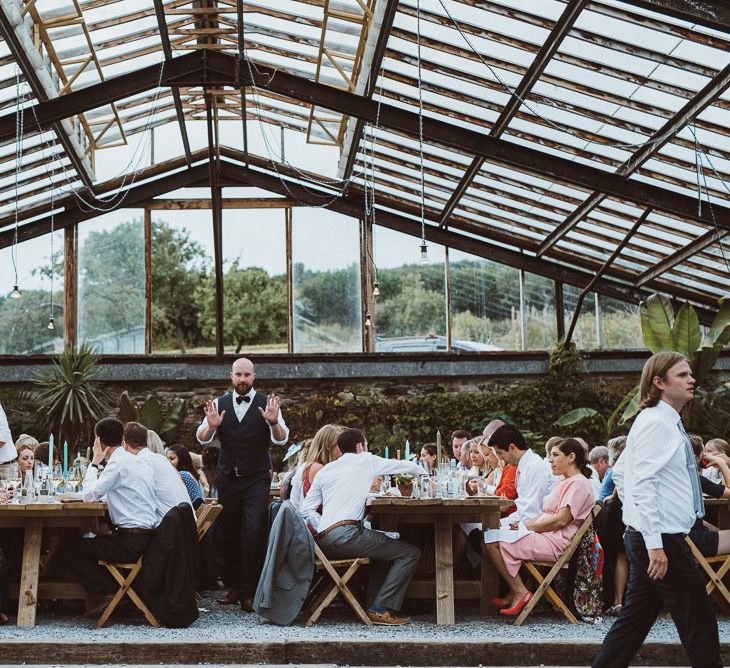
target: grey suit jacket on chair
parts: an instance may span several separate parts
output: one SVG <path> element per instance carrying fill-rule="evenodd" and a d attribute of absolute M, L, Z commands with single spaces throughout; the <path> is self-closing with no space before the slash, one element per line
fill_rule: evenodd
<path fill-rule="evenodd" d="M 297 617 L 309 590 L 314 572 L 314 540 L 303 519 L 290 502 L 284 501 L 281 506 L 271 528 L 264 565 L 253 602 L 255 611 L 261 616 L 276 624 L 288 625 Z"/>

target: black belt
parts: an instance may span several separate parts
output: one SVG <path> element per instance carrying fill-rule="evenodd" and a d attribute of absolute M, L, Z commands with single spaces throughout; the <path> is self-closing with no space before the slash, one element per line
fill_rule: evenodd
<path fill-rule="evenodd" d="M 116 531 L 122 534 L 149 534 L 154 532 L 154 529 L 138 528 L 131 528 L 117 527 Z"/>

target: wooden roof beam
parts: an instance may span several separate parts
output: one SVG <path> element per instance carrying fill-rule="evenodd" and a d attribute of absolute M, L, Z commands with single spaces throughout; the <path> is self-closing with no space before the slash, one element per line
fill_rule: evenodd
<path fill-rule="evenodd" d="M 567 5 L 521 80 L 490 130 L 490 136 L 500 137 L 516 114 L 523 101 L 542 74 L 564 39 L 569 33 L 578 17 L 590 0 L 572 0 Z M 485 160 L 483 156 L 476 156 L 465 172 L 440 214 L 438 221 L 439 226 L 446 227 L 449 218 L 458 205 L 462 197 L 471 185 L 474 179 L 479 172 Z"/>
<path fill-rule="evenodd" d="M 52 81 L 50 71 L 48 75 L 49 81 L 44 83 L 41 74 L 37 71 L 33 61 L 43 60 L 38 51 L 32 54 L 27 50 L 18 31 L 27 29 L 22 20 L 16 21 L 8 13 L 9 8 L 4 5 L 0 8 L 0 29 L 8 47 L 36 99 L 41 103 L 52 100 L 50 90 Z M 84 185 L 93 192 L 93 182 L 94 178 L 93 169 L 78 138 L 73 136 L 67 121 L 59 119 L 52 124 L 52 128 L 78 176 Z M 35 122 L 29 118 L 26 127 L 35 127 Z M 29 44 L 32 44 L 32 37 L 28 34 Z"/>
<path fill-rule="evenodd" d="M 363 56 L 361 70 L 355 92 L 368 98 L 372 98 L 382 64 L 388 40 L 400 0 L 387 0 L 387 2 L 379 2 L 376 7 L 371 29 Z M 362 138 L 365 122 L 362 118 L 350 117 L 343 143 L 338 171 L 338 178 L 346 180 L 351 177 L 356 158 Z"/>
<path fill-rule="evenodd" d="M 615 174 L 628 180 L 640 167 L 660 150 L 670 140 L 730 87 L 730 65 L 728 65 L 712 79 L 670 119 L 652 135 L 650 139 L 616 170 Z M 550 249 L 604 200 L 606 195 L 600 191 L 595 191 L 546 237 L 540 246 L 538 254 L 542 255 Z"/>
<path fill-rule="evenodd" d="M 179 88 L 173 86 L 171 89 L 177 118 L 186 159 L 188 166 L 192 166 L 192 161 L 191 152 Z M 173 57 L 164 7 L 162 0 L 154 0 L 154 5 L 161 41 L 166 62 L 171 61 Z"/>
<path fill-rule="evenodd" d="M 669 15 L 693 23 L 697 23 L 723 32 L 730 33 L 730 5 L 724 0 L 702 0 L 698 2 L 694 0 L 621 0 L 626 4 L 645 8 L 661 14 Z"/>

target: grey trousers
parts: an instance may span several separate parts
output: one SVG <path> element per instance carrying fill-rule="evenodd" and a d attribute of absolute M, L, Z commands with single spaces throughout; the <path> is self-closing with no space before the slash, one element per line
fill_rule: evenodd
<path fill-rule="evenodd" d="M 364 557 L 371 559 L 370 577 L 367 606 L 377 605 L 397 611 L 401 608 L 407 587 L 417 568 L 421 552 L 419 548 L 402 540 L 390 538 L 381 532 L 354 525 L 344 525 L 334 529 L 318 540 L 318 544 L 329 559 L 342 559 Z"/>

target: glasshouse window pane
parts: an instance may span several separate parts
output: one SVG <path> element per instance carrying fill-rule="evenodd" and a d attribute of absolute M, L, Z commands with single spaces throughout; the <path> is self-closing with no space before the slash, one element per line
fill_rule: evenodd
<path fill-rule="evenodd" d="M 51 261 L 52 252 L 50 235 L 31 240 L 17 245 L 15 256 L 17 265 L 18 283 L 21 294 L 21 299 L 10 298 L 15 282 L 13 262 L 13 247 L 0 249 L 0 350 L 0 354 L 37 354 L 62 352 L 64 344 L 64 257 L 63 232 L 53 234 L 53 263 Z M 52 312 L 54 320 L 54 330 L 47 329 Z M 51 276 L 53 266 L 53 304 L 51 304 Z"/>
<path fill-rule="evenodd" d="M 319 208 L 294 208 L 293 213 L 292 246 L 294 305 L 294 352 L 313 352 L 362 351 L 359 245 L 359 221 Z"/>
<path fill-rule="evenodd" d="M 592 292 L 586 295 L 583 302 L 572 340 L 579 349 L 591 350 L 598 347 L 598 338 L 596 316 L 596 294 Z M 566 335 L 569 328 L 581 289 L 571 285 L 563 284 Z"/>
<path fill-rule="evenodd" d="M 145 296 L 144 245 L 144 230 L 142 211 L 122 209 L 79 225 L 79 262 L 78 333 L 79 341 L 87 340 L 100 354 L 144 354 Z"/>
<path fill-rule="evenodd" d="M 557 340 L 557 321 L 555 307 L 555 285 L 552 279 L 525 272 L 524 279 L 525 329 L 525 350 L 548 350 L 554 347 Z"/>
<path fill-rule="evenodd" d="M 152 210 L 151 215 L 152 243 L 151 248 L 152 351 L 156 353 L 198 353 L 215 352 L 215 288 L 213 266 L 213 234 L 212 215 L 210 210 L 201 209 L 185 211 Z"/>
<path fill-rule="evenodd" d="M 287 298 L 285 210 L 280 208 L 268 209 L 223 210 L 224 288 L 224 341 L 226 352 L 238 353 L 287 353 Z"/>
<path fill-rule="evenodd" d="M 602 347 L 616 349 L 640 349 L 645 348 L 642 336 L 638 305 L 618 300 L 600 295 L 599 302 L 601 310 L 602 340 Z"/>
<path fill-rule="evenodd" d="M 374 320 L 376 335 L 376 350 L 384 352 L 422 352 L 447 350 L 444 254 L 444 247 L 428 243 L 429 264 L 419 264 L 419 239 L 405 234 L 379 227 L 374 230 L 374 261 L 377 266 L 380 295 L 376 301 L 374 309 Z"/>
<path fill-rule="evenodd" d="M 452 333 L 452 349 L 457 350 L 517 350 L 521 349 L 519 315 L 519 270 L 452 249 L 449 253 L 449 265 L 451 284 Z"/>

